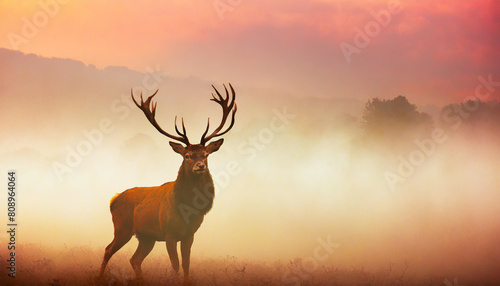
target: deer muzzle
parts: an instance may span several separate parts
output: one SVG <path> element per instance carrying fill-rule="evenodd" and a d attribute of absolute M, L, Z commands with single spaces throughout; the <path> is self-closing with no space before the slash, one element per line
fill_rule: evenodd
<path fill-rule="evenodd" d="M 204 173 L 207 169 L 206 164 L 202 163 L 203 162 L 198 162 L 198 164 L 197 162 L 193 168 L 193 172 L 198 174 L 200 173 Z"/>

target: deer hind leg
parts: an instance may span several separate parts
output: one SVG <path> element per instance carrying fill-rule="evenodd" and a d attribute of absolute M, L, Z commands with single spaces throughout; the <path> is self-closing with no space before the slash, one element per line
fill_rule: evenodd
<path fill-rule="evenodd" d="M 141 278 L 142 280 L 142 272 L 141 265 L 146 256 L 150 253 L 154 246 L 156 241 L 152 239 L 138 236 L 139 243 L 138 247 L 136 251 L 130 260 L 130 262 L 136 274 L 136 278 L 140 280 Z"/>
<path fill-rule="evenodd" d="M 180 272 L 179 271 L 179 260 L 177 250 L 177 242 L 176 240 L 169 237 L 167 237 L 166 240 L 166 245 L 168 254 L 173 268 L 176 273 Z"/>
<path fill-rule="evenodd" d="M 100 277 L 103 277 L 105 269 L 111 257 L 128 242 L 131 238 L 133 234 L 133 232 L 132 228 L 128 228 L 130 229 L 123 229 L 119 230 L 115 229 L 115 232 L 113 241 L 106 247 L 104 256 L 100 271 Z"/>
<path fill-rule="evenodd" d="M 182 264 L 184 276 L 184 281 L 187 285 L 189 282 L 189 275 L 190 257 L 191 247 L 193 243 L 194 239 L 194 236 L 190 236 L 190 237 L 186 239 L 181 241 L 181 246 Z"/>

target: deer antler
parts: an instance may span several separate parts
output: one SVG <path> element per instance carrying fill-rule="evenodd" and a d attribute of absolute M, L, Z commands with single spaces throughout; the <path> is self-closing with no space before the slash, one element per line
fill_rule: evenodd
<path fill-rule="evenodd" d="M 222 106 L 223 114 L 220 125 L 207 137 L 205 136 L 208 132 L 209 128 L 209 118 L 208 120 L 206 129 L 203 135 L 202 135 L 200 144 L 203 145 L 207 142 L 216 137 L 221 136 L 225 134 L 233 127 L 235 118 L 235 114 L 237 110 L 237 106 L 235 102 L 235 92 L 231 84 L 229 84 L 231 91 L 232 95 L 232 99 L 229 104 L 230 97 L 229 93 L 225 85 L 224 86 L 226 94 L 226 98 L 223 97 L 216 88 L 212 85 L 218 97 L 218 98 L 212 93 L 212 100 Z M 225 124 L 231 110 L 232 110 L 232 115 L 231 122 L 228 128 L 224 132 L 220 133 Z"/>
<path fill-rule="evenodd" d="M 131 91 L 131 95 L 134 102 L 137 107 L 142 110 L 146 117 L 153 126 L 162 134 L 170 138 L 181 142 L 187 145 L 190 145 L 186 132 L 183 119 L 182 117 L 182 125 L 183 133 L 180 132 L 177 126 L 177 115 L 174 122 L 176 131 L 179 136 L 172 135 L 168 133 L 161 128 L 156 121 L 155 116 L 156 109 L 157 103 L 151 103 L 152 98 L 156 95 L 159 90 L 156 90 L 156 92 L 150 96 L 144 102 L 141 91 L 141 102 L 140 104 L 135 100 L 132 89 Z"/>

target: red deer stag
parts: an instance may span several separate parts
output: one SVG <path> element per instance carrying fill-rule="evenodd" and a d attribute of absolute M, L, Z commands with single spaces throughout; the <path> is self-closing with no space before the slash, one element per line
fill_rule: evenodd
<path fill-rule="evenodd" d="M 105 269 L 110 258 L 131 239 L 134 233 L 139 241 L 137 250 L 129 260 L 136 274 L 136 279 L 142 280 L 141 264 L 153 248 L 157 241 L 165 241 L 167 250 L 172 266 L 177 274 L 179 270 L 179 261 L 177 251 L 177 241 L 181 243 L 182 264 L 185 282 L 189 282 L 190 249 L 193 243 L 194 235 L 202 223 L 204 216 L 212 207 L 214 195 L 214 184 L 208 168 L 207 161 L 208 155 L 218 150 L 223 142 L 222 138 L 205 146 L 211 139 L 224 135 L 233 127 L 237 108 L 235 101 L 235 93 L 233 87 L 229 84 L 232 95 L 232 100 L 225 85 L 226 97 L 221 96 L 217 89 L 213 87 L 217 95 L 212 94 L 212 100 L 221 105 L 223 113 L 220 125 L 208 136 L 209 122 L 199 144 L 190 144 L 182 119 L 182 133 L 178 130 L 176 119 L 174 124 L 178 136 L 170 134 L 163 130 L 155 120 L 156 103 L 150 103 L 158 90 L 144 101 L 141 94 L 141 104 L 136 101 L 131 91 L 131 96 L 138 108 L 142 110 L 149 122 L 162 134 L 172 139 L 185 144 L 186 146 L 171 141 L 169 143 L 175 152 L 183 156 L 183 161 L 175 181 L 154 187 L 138 187 L 126 190 L 112 198 L 110 205 L 114 227 L 114 240 L 106 247 L 99 277 L 103 277 Z M 201 194 L 205 195 L 205 203 L 201 206 L 196 199 Z M 230 124 L 225 131 L 221 132 L 231 112 L 232 116 Z"/>

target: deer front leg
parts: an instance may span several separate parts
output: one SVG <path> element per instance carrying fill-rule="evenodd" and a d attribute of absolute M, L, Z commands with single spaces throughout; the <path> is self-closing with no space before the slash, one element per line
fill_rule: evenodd
<path fill-rule="evenodd" d="M 141 265 L 146 256 L 150 253 L 153 248 L 155 244 L 155 240 L 138 236 L 139 243 L 138 247 L 136 251 L 130 260 L 130 262 L 136 274 L 136 279 L 140 282 L 143 278 L 142 274 Z"/>
<path fill-rule="evenodd" d="M 177 273 L 179 272 L 179 261 L 177 251 L 177 241 L 169 236 L 167 236 L 166 239 L 166 245 L 168 254 L 173 268 L 176 274 Z"/>
<path fill-rule="evenodd" d="M 189 284 L 189 276 L 190 256 L 190 252 L 194 239 L 194 235 L 191 235 L 191 236 L 181 241 L 181 246 L 182 264 L 184 276 L 184 282 L 185 284 Z"/>

